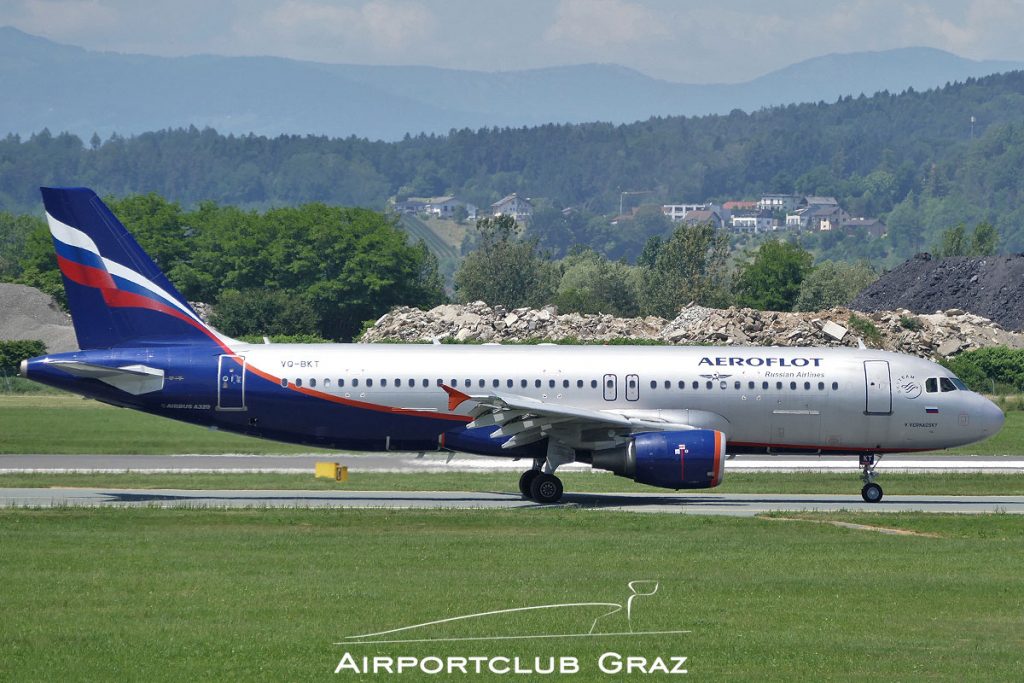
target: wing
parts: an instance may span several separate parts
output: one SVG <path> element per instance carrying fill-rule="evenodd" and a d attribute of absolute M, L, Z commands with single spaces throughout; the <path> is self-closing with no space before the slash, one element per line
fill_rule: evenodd
<path fill-rule="evenodd" d="M 449 395 L 449 410 L 454 410 L 465 402 L 471 403 L 470 415 L 474 418 L 466 428 L 496 427 L 490 437 L 495 438 L 511 437 L 501 447 L 509 449 L 529 444 L 550 437 L 575 448 L 597 448 L 614 446 L 626 440 L 631 434 L 642 431 L 687 430 L 697 428 L 692 425 L 664 420 L 648 415 L 643 416 L 631 415 L 627 412 L 605 411 L 551 403 L 520 395 L 497 392 L 482 394 L 466 394 L 446 385 L 441 386 Z"/>

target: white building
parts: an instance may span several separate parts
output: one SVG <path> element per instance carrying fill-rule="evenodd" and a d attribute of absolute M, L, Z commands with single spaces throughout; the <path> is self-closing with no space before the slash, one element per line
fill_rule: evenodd
<path fill-rule="evenodd" d="M 532 216 L 534 207 L 528 198 L 521 198 L 515 192 L 490 205 L 492 216 L 510 215 L 518 222 L 527 222 Z"/>
<path fill-rule="evenodd" d="M 662 206 L 662 211 L 664 215 L 674 222 L 681 222 L 687 213 L 694 211 L 706 211 L 712 208 L 710 204 L 705 203 L 703 204 L 670 204 Z"/>
<path fill-rule="evenodd" d="M 730 221 L 731 228 L 737 232 L 758 233 L 771 231 L 777 229 L 777 223 L 773 216 L 768 212 L 761 212 L 757 214 L 739 214 L 731 216 Z"/>

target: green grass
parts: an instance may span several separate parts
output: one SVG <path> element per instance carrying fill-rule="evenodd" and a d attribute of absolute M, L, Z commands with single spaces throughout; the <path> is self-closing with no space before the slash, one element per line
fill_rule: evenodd
<path fill-rule="evenodd" d="M 796 521 L 656 515 L 631 515 L 578 510 L 410 512 L 311 510 L 50 509 L 0 511 L 0 678 L 7 680 L 300 680 L 329 677 L 344 651 L 362 655 L 578 657 L 582 668 L 577 680 L 597 679 L 596 660 L 605 651 L 644 656 L 687 655 L 690 674 L 702 679 L 763 680 L 1019 680 L 1024 666 L 1024 603 L 1020 575 L 1024 552 L 1024 519 L 1018 516 L 845 515 L 861 523 L 926 529 L 940 537 L 900 537 Z M 629 580 L 657 580 L 660 591 L 633 603 L 633 630 L 692 630 L 682 635 L 389 645 L 332 645 L 347 636 L 487 610 L 568 602 L 625 602 Z M 426 637 L 588 632 L 594 613 L 565 610 L 559 616 L 541 610 L 429 630 Z M 627 630 L 630 625 L 619 615 L 601 623 L 600 632 Z"/>
<path fill-rule="evenodd" d="M 125 409 L 120 409 L 65 394 L 54 395 L 0 396 L 0 453 L 29 454 L 129 454 L 220 453 L 282 454 L 307 453 L 315 449 L 284 444 L 219 432 Z M 974 454 L 989 455 L 1024 454 L 1024 411 L 1010 411 L 1000 433 L 981 443 L 940 452 L 950 454 Z M 321 451 L 328 457 L 329 451 Z"/>
<path fill-rule="evenodd" d="M 60 396 L 47 395 L 29 396 L 0 396 L 0 453 L 63 454 L 122 454 L 225 453 L 280 454 L 308 453 L 315 449 L 284 444 L 216 431 L 126 409 L 122 409 L 64 394 Z"/>
<path fill-rule="evenodd" d="M 353 472 L 345 484 L 301 474 L 220 473 L 177 474 L 97 473 L 24 473 L 0 474 L 0 488 L 45 487 L 124 488 L 340 490 L 435 491 L 516 491 L 519 472 L 503 473 L 409 473 Z M 1024 474 L 944 473 L 882 474 L 878 480 L 888 495 L 1024 495 Z M 808 494 L 812 493 L 854 495 L 859 493 L 861 483 L 854 473 L 748 473 L 727 474 L 722 485 L 706 492 L 721 494 L 748 493 Z M 628 492 L 655 495 L 676 495 L 674 491 L 650 487 L 602 472 L 565 472 L 559 474 L 567 492 Z"/>

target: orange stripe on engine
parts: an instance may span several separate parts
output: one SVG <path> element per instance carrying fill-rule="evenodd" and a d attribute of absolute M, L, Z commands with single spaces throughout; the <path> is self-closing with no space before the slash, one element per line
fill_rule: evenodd
<path fill-rule="evenodd" d="M 714 473 L 712 479 L 711 486 L 714 487 L 720 483 L 721 477 L 721 458 L 724 445 L 723 442 L 723 435 L 720 431 L 716 430 L 714 432 L 715 437 L 714 456 Z"/>

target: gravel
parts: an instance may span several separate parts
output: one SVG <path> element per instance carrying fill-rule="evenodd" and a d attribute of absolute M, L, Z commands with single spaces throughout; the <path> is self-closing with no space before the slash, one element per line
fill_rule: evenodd
<path fill-rule="evenodd" d="M 60 353 L 79 349 L 70 316 L 62 311 L 51 297 L 34 288 L 23 285 L 0 283 L 0 339 L 15 340 L 40 340 L 44 342 L 49 353 Z"/>
<path fill-rule="evenodd" d="M 942 259 L 933 258 L 928 254 L 919 254 L 885 275 L 861 292 L 851 304 L 849 308 L 867 312 L 904 309 L 920 314 L 957 309 L 985 317 L 999 324 L 1006 329 L 1018 331 L 1024 329 L 1024 254 L 984 257 L 953 257 Z"/>

